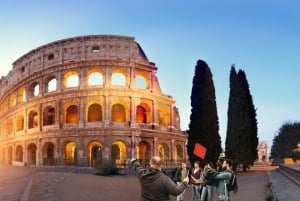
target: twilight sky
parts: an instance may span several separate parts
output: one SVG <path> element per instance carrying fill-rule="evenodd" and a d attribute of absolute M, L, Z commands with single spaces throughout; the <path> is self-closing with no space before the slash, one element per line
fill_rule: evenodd
<path fill-rule="evenodd" d="M 286 1 L 278 0 L 246 0 L 242 1 L 234 0 L 219 1 L 207 0 L 191 0 L 187 1 L 165 0 L 134 0 L 126 1 L 108 0 L 55 0 L 49 1 L 29 0 L 0 1 L 0 76 L 6 76 L 12 68 L 12 63 L 20 57 L 31 50 L 50 42 L 66 38 L 83 35 L 104 34 L 133 36 L 143 49 L 150 61 L 155 62 L 158 67 L 157 75 L 163 92 L 174 97 L 181 116 L 181 126 L 182 130 L 188 129 L 190 110 L 190 98 L 195 65 L 198 59 L 206 60 L 211 70 L 216 91 L 216 97 L 221 137 L 224 145 L 226 133 L 229 86 L 229 74 L 231 65 L 235 64 L 236 70 L 243 69 L 246 73 L 254 103 L 257 109 L 258 133 L 260 140 L 268 141 L 271 147 L 273 138 L 282 124 L 288 122 L 299 121 L 300 117 L 300 26 L 300 2 L 293 0 Z"/>

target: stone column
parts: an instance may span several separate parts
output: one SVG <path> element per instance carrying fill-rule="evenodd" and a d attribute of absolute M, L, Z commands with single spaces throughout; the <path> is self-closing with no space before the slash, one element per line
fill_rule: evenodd
<path fill-rule="evenodd" d="M 156 102 L 154 99 L 152 102 L 152 107 L 151 111 L 152 115 L 151 114 L 152 118 L 152 128 L 154 129 L 157 124 L 158 120 L 157 122 L 157 112 L 156 114 L 157 107 Z"/>
<path fill-rule="evenodd" d="M 36 152 L 37 155 L 36 160 L 36 164 L 37 166 L 42 165 L 43 161 L 42 160 L 42 140 L 41 137 L 38 141 L 37 146 L 37 154 Z"/>
<path fill-rule="evenodd" d="M 56 86 L 57 84 L 56 88 L 57 92 L 58 92 L 62 91 L 64 87 L 63 84 L 63 79 L 65 78 L 62 77 L 62 73 L 63 72 L 59 71 L 56 76 L 57 81 Z"/>
<path fill-rule="evenodd" d="M 28 160 L 27 162 L 27 152 L 26 143 L 25 140 L 22 144 L 23 150 L 23 154 L 22 158 L 23 156 L 23 161 L 24 165 L 27 164 Z"/>
<path fill-rule="evenodd" d="M 157 143 L 158 137 L 154 137 L 153 140 L 153 156 L 158 155 L 157 147 Z"/>
<path fill-rule="evenodd" d="M 110 118 L 109 111 L 110 113 L 109 102 L 108 97 L 106 93 L 104 96 L 103 107 L 104 105 L 103 111 L 104 115 L 103 119 L 104 123 L 104 127 L 108 127 L 109 126 Z"/>
<path fill-rule="evenodd" d="M 79 114 L 78 121 L 78 126 L 79 128 L 83 128 L 84 120 L 85 111 L 84 106 L 83 100 L 81 97 L 79 100 L 79 109 L 78 116 Z"/>
<path fill-rule="evenodd" d="M 86 166 L 87 164 L 86 155 L 84 155 L 85 151 L 84 153 L 85 150 L 84 141 L 81 137 L 78 142 L 77 149 L 77 164 L 80 166 Z"/>
<path fill-rule="evenodd" d="M 64 165 L 64 161 L 63 160 L 61 142 L 59 138 L 56 138 L 56 149 L 55 153 L 56 151 L 55 156 L 55 164 L 59 166 Z"/>

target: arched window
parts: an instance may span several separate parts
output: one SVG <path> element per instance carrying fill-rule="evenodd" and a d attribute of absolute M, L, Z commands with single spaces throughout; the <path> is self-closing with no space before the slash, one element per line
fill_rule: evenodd
<path fill-rule="evenodd" d="M 91 105 L 90 105 L 88 109 L 88 122 L 101 121 L 102 121 L 102 110 L 101 105 L 95 103 Z"/>
<path fill-rule="evenodd" d="M 34 128 L 38 127 L 38 113 L 35 111 L 30 111 L 29 115 L 28 116 L 28 126 L 29 130 L 30 128 Z"/>
<path fill-rule="evenodd" d="M 43 125 L 51 125 L 55 124 L 55 109 L 53 107 L 49 106 L 45 108 L 43 112 Z"/>
<path fill-rule="evenodd" d="M 125 76 L 121 73 L 113 73 L 112 76 L 112 85 L 114 85 L 125 86 L 126 84 L 126 80 Z"/>
<path fill-rule="evenodd" d="M 19 88 L 18 93 L 18 102 L 20 103 L 25 102 L 26 98 L 26 91 L 24 87 L 20 87 L 22 88 Z"/>
<path fill-rule="evenodd" d="M 23 114 L 19 114 L 18 116 L 17 114 L 16 121 L 16 130 L 19 131 L 23 130 L 24 128 L 24 115 Z"/>
<path fill-rule="evenodd" d="M 16 161 L 21 162 L 23 162 L 23 147 L 20 145 L 19 144 L 16 148 Z"/>
<path fill-rule="evenodd" d="M 103 75 L 101 73 L 97 72 L 94 72 L 90 74 L 88 78 L 88 85 L 91 86 L 99 85 L 103 85 Z"/>
<path fill-rule="evenodd" d="M 11 106 L 15 106 L 16 104 L 16 98 L 15 94 L 11 94 L 10 97 L 10 101 L 9 105 Z"/>
<path fill-rule="evenodd" d="M 125 107 L 121 104 L 115 104 L 114 106 L 113 104 L 112 111 L 112 121 L 117 122 L 126 122 L 126 114 Z"/>
<path fill-rule="evenodd" d="M 57 81 L 55 77 L 51 79 L 50 79 L 47 84 L 47 92 L 50 92 L 58 90 L 57 89 Z"/>
<path fill-rule="evenodd" d="M 28 93 L 27 94 L 28 98 L 35 97 L 39 95 L 40 91 L 38 90 L 40 90 L 39 83 L 37 82 L 33 82 L 35 83 L 32 83 L 28 89 Z"/>
<path fill-rule="evenodd" d="M 147 123 L 147 119 L 146 110 L 145 108 L 141 106 L 137 106 L 136 111 L 136 122 L 139 123 Z"/>
<path fill-rule="evenodd" d="M 71 71 L 67 73 L 64 76 L 64 86 L 67 88 L 74 87 L 78 87 L 79 85 L 79 77 L 77 72 L 75 71 Z"/>
<path fill-rule="evenodd" d="M 76 105 L 72 105 L 68 107 L 66 111 L 66 123 L 77 123 L 78 121 L 78 107 Z"/>
<path fill-rule="evenodd" d="M 146 89 L 146 87 L 147 87 L 145 78 L 142 76 L 138 76 L 140 75 L 136 76 L 136 87 L 139 88 Z"/>

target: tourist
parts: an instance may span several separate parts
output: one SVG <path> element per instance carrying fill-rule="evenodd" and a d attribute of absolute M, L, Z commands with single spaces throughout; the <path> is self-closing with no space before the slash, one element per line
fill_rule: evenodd
<path fill-rule="evenodd" d="M 170 200 L 170 195 L 178 196 L 180 194 L 185 190 L 188 185 L 189 179 L 188 177 L 184 178 L 182 183 L 176 184 L 172 181 L 172 179 L 167 176 L 161 171 L 162 161 L 159 156 L 153 156 L 150 161 L 150 168 L 143 168 L 138 160 L 132 160 L 132 165 L 134 169 L 137 173 L 140 181 L 141 189 L 141 201 L 166 200 Z"/>
<path fill-rule="evenodd" d="M 218 182 L 217 189 L 216 189 L 218 197 L 218 201 L 229 201 L 229 194 L 226 187 L 226 184 L 228 184 L 231 178 L 232 174 L 232 164 L 233 164 L 232 160 L 228 159 L 224 159 L 223 166 L 222 164 L 223 171 L 219 173 L 214 177 Z"/>
<path fill-rule="evenodd" d="M 200 201 L 201 195 L 201 193 L 202 187 L 200 182 L 201 170 L 202 172 L 201 167 L 200 161 L 195 161 L 193 166 L 194 166 L 193 170 L 191 171 L 190 178 L 190 182 L 192 189 L 192 201 Z"/>
<path fill-rule="evenodd" d="M 217 184 L 215 179 L 213 178 L 217 175 L 217 171 L 214 168 L 214 166 L 212 162 L 208 162 L 205 167 L 203 171 L 202 172 L 201 176 L 203 183 L 202 191 L 201 196 L 201 201 L 211 201 L 213 200 L 213 196 L 214 186 L 218 185 Z"/>
<path fill-rule="evenodd" d="M 174 181 L 178 184 L 182 183 L 184 179 L 184 178 L 188 177 L 190 169 L 189 171 L 189 167 L 188 169 L 187 164 L 183 162 L 181 165 L 181 167 L 177 169 L 174 177 Z M 177 201 L 182 201 L 184 200 L 185 190 L 181 193 L 181 194 L 177 196 Z"/>

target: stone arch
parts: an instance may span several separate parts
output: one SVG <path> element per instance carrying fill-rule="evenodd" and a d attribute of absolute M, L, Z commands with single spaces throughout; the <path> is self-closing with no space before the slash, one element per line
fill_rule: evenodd
<path fill-rule="evenodd" d="M 14 107 L 16 104 L 16 95 L 15 94 L 11 94 L 9 98 L 9 106 Z"/>
<path fill-rule="evenodd" d="M 97 68 L 92 68 L 94 69 L 90 69 L 87 73 L 87 81 L 88 86 L 100 86 L 104 84 L 103 79 L 104 81 L 103 76 L 103 72 L 102 70 Z"/>
<path fill-rule="evenodd" d="M 28 91 L 28 97 L 34 97 L 38 96 L 40 92 L 39 89 L 40 91 L 40 86 L 38 82 L 34 82 L 29 86 Z"/>
<path fill-rule="evenodd" d="M 88 166 L 90 166 L 101 165 L 103 161 L 103 147 L 101 143 L 97 141 L 91 141 L 87 146 L 87 162 Z"/>
<path fill-rule="evenodd" d="M 144 76 L 138 75 L 137 75 L 135 79 L 136 86 L 137 88 L 146 89 L 147 87 L 147 82 Z"/>
<path fill-rule="evenodd" d="M 65 165 L 76 165 L 77 163 L 77 143 L 73 141 L 70 141 L 66 143 L 64 149 L 65 161 Z"/>
<path fill-rule="evenodd" d="M 45 126 L 50 125 L 54 125 L 55 123 L 55 108 L 51 106 L 48 106 L 44 108 L 43 113 L 43 125 Z"/>
<path fill-rule="evenodd" d="M 23 147 L 21 145 L 17 145 L 16 147 L 15 160 L 19 162 L 23 162 Z"/>
<path fill-rule="evenodd" d="M 138 144 L 137 149 L 137 157 L 140 161 L 143 166 L 145 166 L 149 163 L 151 156 L 151 148 L 150 144 L 146 141 L 142 141 Z"/>
<path fill-rule="evenodd" d="M 174 161 L 175 159 L 175 164 L 178 165 L 183 161 L 183 156 L 184 152 L 183 154 L 183 149 L 181 145 L 179 144 L 178 143 L 175 147 L 175 156 Z"/>
<path fill-rule="evenodd" d="M 28 127 L 29 129 L 38 127 L 39 121 L 38 114 L 36 110 L 31 110 L 28 115 Z"/>
<path fill-rule="evenodd" d="M 117 140 L 119 141 L 114 141 L 111 146 L 111 158 L 113 162 L 115 162 L 116 165 L 124 165 L 126 164 L 127 154 L 127 149 L 126 145 L 123 141 Z"/>
<path fill-rule="evenodd" d="M 165 143 L 161 143 L 159 144 L 158 144 L 157 148 L 158 154 L 164 163 L 166 166 L 167 164 L 168 163 L 170 158 L 169 157 L 169 146 Z"/>
<path fill-rule="evenodd" d="M 45 91 L 46 93 L 49 92 L 56 91 L 57 89 L 57 80 L 56 76 L 53 75 L 48 77 L 45 79 L 45 85 L 44 89 L 45 87 Z"/>
<path fill-rule="evenodd" d="M 55 165 L 54 156 L 55 152 L 55 148 L 54 144 L 50 142 L 46 142 L 43 146 L 42 151 L 43 165 L 51 165 L 49 166 Z"/>
<path fill-rule="evenodd" d="M 100 103 L 96 102 L 92 102 L 88 105 L 87 112 L 87 121 L 89 122 L 102 121 L 102 117 L 103 113 L 102 106 L 101 107 Z"/>
<path fill-rule="evenodd" d="M 24 115 L 22 114 L 18 114 L 16 117 L 16 130 L 19 131 L 24 130 Z"/>
<path fill-rule="evenodd" d="M 169 108 L 166 106 L 164 106 L 160 105 L 159 107 L 158 105 L 157 113 L 158 125 L 163 126 L 168 126 L 169 124 Z"/>
<path fill-rule="evenodd" d="M 126 112 L 126 108 L 123 104 L 119 103 L 116 103 L 112 105 L 111 116 L 111 120 L 114 122 L 126 122 L 127 120 Z"/>
<path fill-rule="evenodd" d="M 77 71 L 70 71 L 66 73 L 65 74 L 63 80 L 64 87 L 67 88 L 74 87 L 78 87 L 79 85 L 79 75 Z"/>
<path fill-rule="evenodd" d="M 126 86 L 127 84 L 127 79 L 128 75 L 127 71 L 126 71 L 122 69 L 116 68 L 112 70 L 111 81 L 111 85 L 120 86 Z"/>
<path fill-rule="evenodd" d="M 27 164 L 30 165 L 36 165 L 37 152 L 37 148 L 36 144 L 32 143 L 30 143 L 27 147 Z"/>
<path fill-rule="evenodd" d="M 135 72 L 135 84 L 137 88 L 148 89 L 150 88 L 150 76 L 149 72 L 145 71 L 137 70 Z"/>
<path fill-rule="evenodd" d="M 65 105 L 65 123 L 77 123 L 78 121 L 78 116 L 79 114 L 78 107 L 77 105 L 73 103 L 70 103 Z"/>
<path fill-rule="evenodd" d="M 20 103 L 25 102 L 26 98 L 26 91 L 25 87 L 20 87 L 18 90 L 18 98 L 17 99 L 18 103 Z"/>
<path fill-rule="evenodd" d="M 136 122 L 139 123 L 150 123 L 151 121 L 151 111 L 149 106 L 145 103 L 143 103 L 139 104 L 136 108 Z"/>

